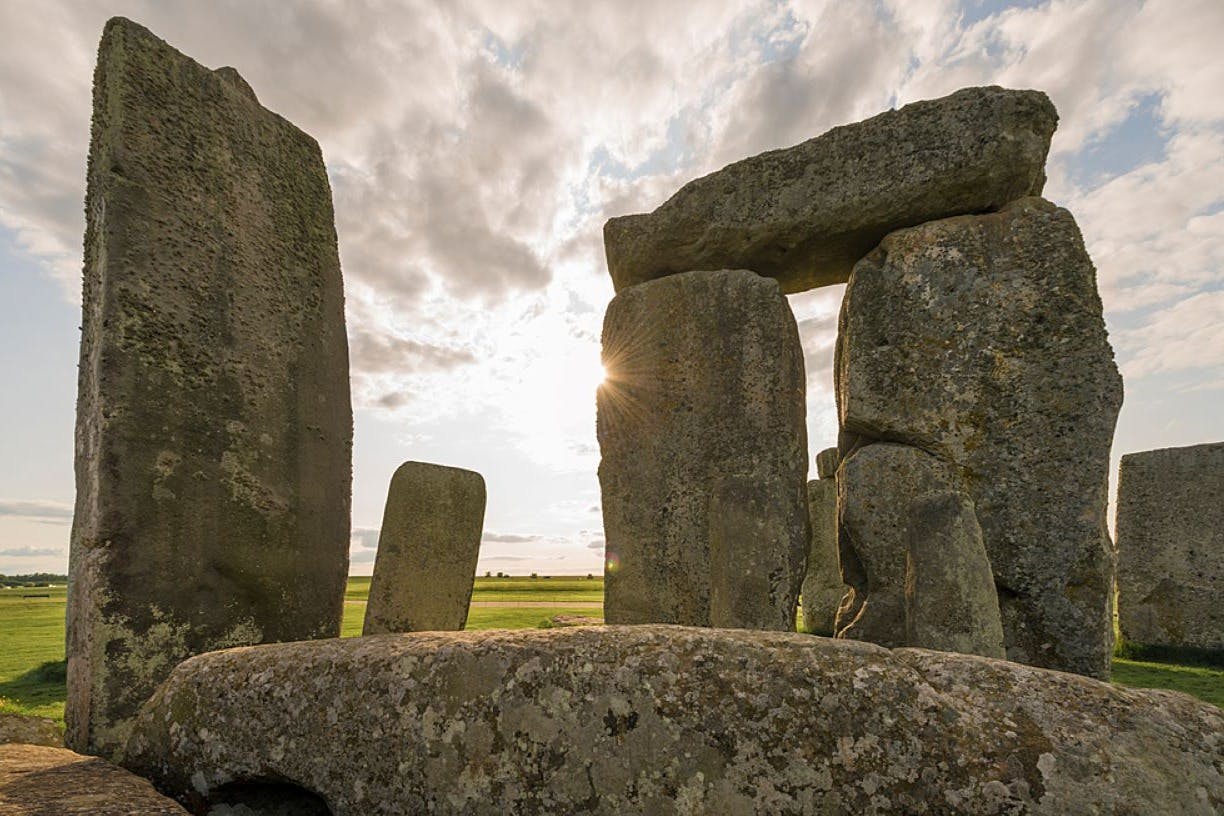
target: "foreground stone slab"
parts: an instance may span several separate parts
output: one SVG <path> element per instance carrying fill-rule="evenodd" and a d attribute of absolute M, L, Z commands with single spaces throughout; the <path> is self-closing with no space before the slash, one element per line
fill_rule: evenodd
<path fill-rule="evenodd" d="M 6 816 L 184 816 L 187 812 L 172 800 L 158 793 L 148 781 L 97 757 L 85 756 L 62 748 L 20 744 L 2 744 L 0 748 L 0 812 Z"/>
<path fill-rule="evenodd" d="M 312 138 L 262 106 L 234 70 L 209 71 L 129 20 L 115 18 L 104 29 L 94 80 L 94 114 L 89 158 L 82 329 L 76 432 L 77 501 L 72 536 L 68 608 L 67 743 L 84 752 L 108 754 L 122 745 L 131 716 L 178 661 L 193 654 L 234 645 L 333 636 L 339 632 L 349 539 L 352 425 L 342 287 L 329 185 L 318 145 Z"/>
<path fill-rule="evenodd" d="M 835 478 L 822 478 L 808 482 L 808 503 L 810 534 L 804 580 L 801 591 L 804 630 L 809 633 L 831 636 L 834 632 L 836 612 L 847 587 L 842 582 L 837 553 L 837 490 Z"/>
<path fill-rule="evenodd" d="M 178 796 L 208 798 L 213 790 L 258 773 L 322 796 L 335 815 L 400 813 L 977 814 L 1212 814 L 1224 807 L 1224 711 L 1179 693 L 1122 689 L 1082 677 L 989 659 L 834 640 L 793 633 L 646 626 L 397 635 L 244 648 L 201 656 L 181 664 L 142 712 L 124 763 Z"/>
<path fill-rule="evenodd" d="M 778 279 L 787 294 L 848 280 L 852 266 L 892 230 L 950 216 L 994 210 L 1022 196 L 1039 195 L 1045 182 L 1044 165 L 1058 114 L 1043 92 L 969 87 L 941 99 L 917 102 L 858 123 L 836 128 L 794 147 L 762 153 L 689 183 L 653 212 L 610 219 L 603 228 L 607 262 L 616 290 L 678 272 L 743 267 Z"/>
<path fill-rule="evenodd" d="M 390 483 L 362 633 L 366 635 L 396 632 L 462 630 L 466 623 L 478 558 L 486 503 L 486 489 L 483 477 L 474 471 L 419 462 L 406 462 L 397 469 Z"/>
<path fill-rule="evenodd" d="M 1117 511 L 1118 591 L 1118 614 L 1122 637 L 1133 645 L 1224 651 L 1224 442 L 1127 454 L 1121 458 Z"/>
<path fill-rule="evenodd" d="M 1039 198 L 1025 198 L 994 214 L 947 219 L 893 233 L 855 267 L 843 301 L 835 368 L 841 426 L 850 445 L 882 439 L 917 446 L 960 468 L 973 503 L 995 579 L 1010 660 L 1108 678 L 1112 641 L 1112 551 L 1106 527 L 1106 491 L 1110 449 L 1123 389 L 1106 333 L 1094 270 L 1071 213 Z"/>
<path fill-rule="evenodd" d="M 737 499 L 738 531 L 725 527 L 720 534 L 746 535 L 751 508 L 770 513 L 770 540 L 756 555 L 762 560 L 779 626 L 792 631 L 807 541 L 805 387 L 803 356 L 795 319 L 776 281 L 742 270 L 679 274 L 624 290 L 609 304 L 603 326 L 603 363 L 609 375 L 597 393 L 597 431 L 602 458 L 599 468 L 607 555 L 605 613 L 608 623 L 675 623 L 711 626 L 711 600 L 712 564 L 710 506 L 717 484 L 729 477 L 749 477 L 738 485 Z M 750 541 L 722 542 L 738 549 L 739 564 L 754 556 L 742 549 Z"/>

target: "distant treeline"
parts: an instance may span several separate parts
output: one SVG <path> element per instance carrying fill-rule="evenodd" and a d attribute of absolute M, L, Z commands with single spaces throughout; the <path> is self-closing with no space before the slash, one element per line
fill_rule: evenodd
<path fill-rule="evenodd" d="M 0 586 L 12 587 L 35 586 L 47 586 L 53 584 L 67 584 L 67 576 L 49 573 L 34 573 L 8 576 L 0 574 Z"/>

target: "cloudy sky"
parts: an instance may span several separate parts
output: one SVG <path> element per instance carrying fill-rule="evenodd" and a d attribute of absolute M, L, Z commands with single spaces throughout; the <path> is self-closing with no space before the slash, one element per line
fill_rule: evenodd
<path fill-rule="evenodd" d="M 314 135 L 322 145 L 333 187 L 346 289 L 355 414 L 353 573 L 369 573 L 389 475 L 406 458 L 445 463 L 482 471 L 490 492 L 480 570 L 576 575 L 601 569 L 602 544 L 594 421 L 600 322 L 612 290 L 602 255 L 600 226 L 608 216 L 652 209 L 684 182 L 747 155 L 788 145 L 892 107 L 982 83 L 1046 90 L 1060 111 L 1045 195 L 1076 214 L 1097 265 L 1110 333 L 1127 385 L 1114 456 L 1134 450 L 1224 440 L 1224 3 L 1214 0 L 1000 2 L 995 0 L 699 0 L 531 0 L 224 2 L 4 0 L 0 5 L 0 573 L 67 570 L 84 185 L 92 66 L 102 26 L 109 15 L 129 16 L 209 67 L 236 66 L 267 105 Z M 830 353 L 842 286 L 791 297 L 806 348 L 811 453 L 835 442 Z"/>

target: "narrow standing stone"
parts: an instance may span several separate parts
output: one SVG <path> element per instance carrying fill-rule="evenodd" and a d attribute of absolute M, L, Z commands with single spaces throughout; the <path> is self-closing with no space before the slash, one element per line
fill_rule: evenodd
<path fill-rule="evenodd" d="M 781 542 L 774 543 L 801 561 L 808 541 L 804 489 L 806 472 L 805 383 L 802 352 L 794 316 L 776 281 L 742 270 L 683 273 L 623 290 L 609 305 L 603 326 L 603 360 L 609 376 L 598 392 L 598 435 L 602 457 L 599 473 L 607 548 L 605 616 L 608 623 L 668 623 L 711 625 L 711 532 L 709 510 L 715 483 L 725 474 L 755 474 L 761 507 L 776 507 Z M 783 596 L 789 597 L 791 629 L 801 573 L 796 569 Z"/>
<path fill-rule="evenodd" d="M 132 716 L 177 663 L 194 654 L 239 645 L 337 636 L 341 617 L 349 541 L 352 425 L 342 287 L 330 190 L 319 146 L 312 138 L 262 106 L 234 70 L 209 71 L 129 20 L 114 18 L 105 28 L 98 55 L 88 173 L 82 332 L 76 434 L 77 501 L 72 534 L 67 649 L 67 744 L 81 752 L 111 755 L 123 746 Z"/>
<path fill-rule="evenodd" d="M 910 503 L 905 591 L 907 639 L 910 646 L 997 658 L 1005 658 L 1003 631 L 993 577 L 972 503 L 963 493 L 949 491 L 918 496 Z"/>
<path fill-rule="evenodd" d="M 1040 198 L 1024 198 L 992 214 L 952 218 L 893 233 L 855 267 L 843 302 L 835 367 L 840 419 L 847 448 L 880 439 L 919 446 L 960 468 L 975 508 L 996 582 L 1009 660 L 1104 678 L 1109 675 L 1112 646 L 1112 553 L 1105 521 L 1109 453 L 1122 396 L 1122 385 L 1108 340 L 1093 267 L 1071 214 Z"/>
<path fill-rule="evenodd" d="M 1118 492 L 1117 523 L 1118 577 L 1118 613 L 1122 639 L 1134 645 L 1224 651 L 1224 442 L 1135 453 L 1122 456 Z"/>
<path fill-rule="evenodd" d="M 836 613 L 846 588 L 841 579 L 837 550 L 837 490 L 835 478 L 822 478 L 808 482 L 808 506 L 810 525 L 810 536 L 805 575 L 801 591 L 801 605 L 805 632 L 823 635 L 833 635 Z"/>
<path fill-rule="evenodd" d="M 468 470 L 418 462 L 405 462 L 394 473 L 388 493 L 364 623 L 363 635 L 398 632 L 462 630 L 466 624 L 479 552 L 486 501 L 486 488 L 481 474 Z"/>

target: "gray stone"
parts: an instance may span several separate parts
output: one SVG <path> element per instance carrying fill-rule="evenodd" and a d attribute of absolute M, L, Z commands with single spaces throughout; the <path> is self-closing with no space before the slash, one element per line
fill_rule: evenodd
<path fill-rule="evenodd" d="M 100 758 L 82 755 L 60 747 L 20 744 L 0 744 L 0 814 L 7 816 L 186 816 L 187 812 L 172 800 L 158 793 L 149 782 Z"/>
<path fill-rule="evenodd" d="M 825 449 L 818 453 L 815 460 L 819 479 L 824 480 L 835 478 L 836 472 L 840 462 L 839 452 L 837 447 Z"/>
<path fill-rule="evenodd" d="M 992 573 L 972 503 L 963 493 L 946 492 L 919 496 L 910 502 L 905 594 L 907 639 L 910 646 L 998 658 L 1005 658 L 1003 631 Z"/>
<path fill-rule="evenodd" d="M 1125 689 L 1079 676 L 978 657 L 911 649 L 889 651 L 874 645 L 789 633 L 651 626 L 393 635 L 243 648 L 200 656 L 182 664 L 144 708 L 125 755 L 125 764 L 172 794 L 208 800 L 216 788 L 253 776 L 277 779 L 322 796 L 336 816 L 420 813 L 488 815 L 505 813 L 872 814 L 1217 814 L 1224 806 L 1224 711 L 1177 692 Z"/>
<path fill-rule="evenodd" d="M 801 590 L 801 605 L 804 630 L 810 634 L 833 635 L 837 609 L 846 590 L 841 578 L 837 548 L 837 489 L 834 479 L 821 479 L 808 482 L 808 505 L 810 533 L 804 581 Z"/>
<path fill-rule="evenodd" d="M 402 464 L 392 477 L 386 504 L 364 622 L 363 634 L 463 629 L 467 619 L 479 553 L 486 502 L 485 482 L 479 472 L 412 461 Z"/>
<path fill-rule="evenodd" d="M 63 747 L 63 737 L 61 729 L 53 720 L 43 717 L 16 714 L 12 712 L 0 712 L 0 744 L 17 743 L 21 744 Z"/>
<path fill-rule="evenodd" d="M 94 80 L 94 113 L 88 170 L 82 331 L 76 433 L 77 502 L 72 531 L 67 650 L 67 743 L 83 752 L 107 754 L 123 745 L 129 719 L 175 664 L 192 654 L 242 644 L 335 636 L 339 632 L 349 544 L 352 425 L 342 287 L 329 184 L 318 145 L 313 139 L 259 104 L 232 72 L 211 72 L 130 21 L 115 17 L 104 29 Z"/>
<path fill-rule="evenodd" d="M 616 290 L 670 274 L 702 269 L 745 268 L 778 279 L 787 294 L 847 280 L 853 265 L 891 231 L 948 216 L 994 210 L 1020 197 L 1040 194 L 1044 183 L 1044 163 L 1058 117 L 1045 93 L 990 88 L 966 88 L 940 99 L 914 103 L 858 123 L 837 128 L 796 146 L 751 157 L 689 183 L 653 212 L 614 218 L 605 224 L 604 237 L 608 266 Z"/>
<path fill-rule="evenodd" d="M 710 598 L 709 624 L 714 627 L 793 631 L 798 590 L 803 574 L 806 546 L 795 534 L 793 485 L 779 483 L 776 477 L 763 477 L 756 474 L 725 474 L 714 479 L 709 508 Z"/>
<path fill-rule="evenodd" d="M 1071 214 L 1043 200 L 1027 197 L 994 214 L 953 218 L 893 233 L 855 267 L 843 302 L 835 367 L 840 417 L 846 445 L 882 439 L 918 446 L 958 466 L 975 507 L 996 582 L 1009 660 L 1103 677 L 1109 674 L 1112 634 L 1111 593 L 1113 562 L 1105 521 L 1109 452 L 1123 391 L 1103 321 L 1094 270 Z"/>
<path fill-rule="evenodd" d="M 803 357 L 794 317 L 776 282 L 745 270 L 684 273 L 626 289 L 610 302 L 603 326 L 603 362 L 608 375 L 597 394 L 597 430 L 602 457 L 599 469 L 607 554 L 605 612 L 608 623 L 675 623 L 710 626 L 711 561 L 709 507 L 715 482 L 725 474 L 754 474 L 759 481 L 761 506 L 775 506 L 788 542 L 782 549 L 802 553 L 807 546 L 805 388 Z M 797 570 L 787 594 L 793 605 L 803 575 Z"/>
<path fill-rule="evenodd" d="M 838 542 L 842 581 L 849 587 L 836 615 L 835 629 L 838 637 L 864 640 L 890 647 L 909 645 L 906 617 L 906 577 L 912 502 L 921 496 L 956 491 L 960 484 L 956 470 L 932 455 L 911 446 L 882 443 L 862 447 L 843 462 L 837 478 L 839 523 Z"/>
<path fill-rule="evenodd" d="M 1123 640 L 1134 645 L 1224 651 L 1224 442 L 1127 454 L 1121 459 L 1116 524 L 1118 560 L 1118 617 Z"/>

